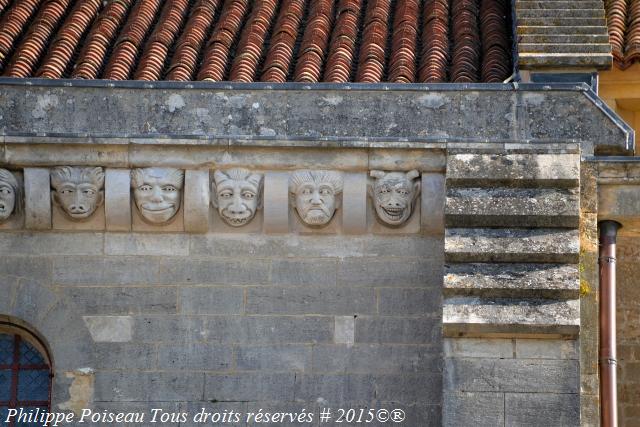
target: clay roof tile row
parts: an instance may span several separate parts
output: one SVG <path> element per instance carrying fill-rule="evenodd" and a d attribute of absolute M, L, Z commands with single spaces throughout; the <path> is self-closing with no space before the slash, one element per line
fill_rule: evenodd
<path fill-rule="evenodd" d="M 508 0 L 108 0 L 0 0 L 0 74 L 4 76 L 57 78 L 163 80 L 259 81 L 270 82 L 418 82 L 500 82 L 511 74 L 511 48 L 510 5 Z M 640 26 L 640 8 L 636 19 L 625 27 Z M 630 36 L 631 44 L 637 46 L 640 56 L 640 39 Z"/>
<path fill-rule="evenodd" d="M 623 69 L 627 68 L 636 62 L 640 62 L 640 1 L 636 0 L 605 0 L 605 5 L 609 35 L 614 61 L 619 68 Z"/>

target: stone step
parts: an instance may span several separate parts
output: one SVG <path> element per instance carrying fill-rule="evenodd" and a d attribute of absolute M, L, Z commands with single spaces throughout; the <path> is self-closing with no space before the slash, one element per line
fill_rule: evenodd
<path fill-rule="evenodd" d="M 448 337 L 473 336 L 494 336 L 504 334 L 510 337 L 545 335 L 568 337 L 575 337 L 579 334 L 580 320 L 580 299 L 558 300 L 487 299 L 470 297 L 454 297 L 443 300 L 443 334 Z"/>
<path fill-rule="evenodd" d="M 559 188 L 573 188 L 579 186 L 579 154 L 452 154 L 447 157 L 447 169 L 446 174 L 447 188 L 456 187 L 513 187 L 536 188 L 542 187 Z"/>
<path fill-rule="evenodd" d="M 526 34 L 539 34 L 562 35 L 589 34 L 587 35 L 608 35 L 608 30 L 606 26 L 596 25 L 598 26 L 576 26 L 572 27 L 552 26 L 543 24 L 541 25 L 527 25 L 529 26 L 519 25 L 517 28 L 517 35 Z"/>
<path fill-rule="evenodd" d="M 448 188 L 445 209 L 446 226 L 452 227 L 579 227 L 579 195 L 577 189 L 553 189 L 491 188 Z"/>
<path fill-rule="evenodd" d="M 606 27 L 607 23 L 605 17 L 587 18 L 575 18 L 560 16 L 556 16 L 554 17 L 544 17 L 522 18 L 518 17 L 517 21 L 518 27 L 537 26 L 548 26 L 563 27 L 572 32 L 577 27 Z"/>
<path fill-rule="evenodd" d="M 609 44 L 609 38 L 608 34 L 592 35 L 586 35 L 578 34 L 576 35 L 523 35 L 519 36 L 518 41 L 521 44 L 553 44 L 558 43 L 581 44 Z"/>
<path fill-rule="evenodd" d="M 445 258 L 447 262 L 462 263 L 489 262 L 538 263 L 578 263 L 579 255 L 579 233 L 577 229 L 552 229 L 548 228 L 536 229 L 475 228 L 447 228 L 445 234 Z"/>
<path fill-rule="evenodd" d="M 611 45 L 608 43 L 595 44 L 595 43 L 588 44 L 582 43 L 518 43 L 518 49 L 519 53 L 546 53 L 544 54 L 553 53 L 611 53 Z"/>
<path fill-rule="evenodd" d="M 542 68 L 546 67 L 550 68 L 565 67 L 595 67 L 599 69 L 607 69 L 611 67 L 613 59 L 611 53 L 594 53 L 590 54 L 584 53 L 529 53 L 525 52 L 518 55 L 518 62 L 522 69 L 537 68 Z"/>
<path fill-rule="evenodd" d="M 565 299 L 579 298 L 579 291 L 580 287 L 578 266 L 565 264 L 512 264 L 506 263 L 500 264 L 471 263 L 467 264 L 453 264 L 445 266 L 444 287 L 444 297 L 463 296 L 478 296 L 488 298 L 532 298 Z"/>
<path fill-rule="evenodd" d="M 602 8 L 575 8 L 569 9 L 565 8 L 551 9 L 546 8 L 530 9 L 524 9 L 520 7 L 516 7 L 518 19 L 535 18 L 592 18 L 601 19 L 605 18 L 605 10 Z"/>
<path fill-rule="evenodd" d="M 566 0 L 562 1 L 552 0 L 516 0 L 516 10 L 543 9 L 583 9 L 581 8 L 590 9 L 603 9 L 604 6 L 602 0 Z"/>

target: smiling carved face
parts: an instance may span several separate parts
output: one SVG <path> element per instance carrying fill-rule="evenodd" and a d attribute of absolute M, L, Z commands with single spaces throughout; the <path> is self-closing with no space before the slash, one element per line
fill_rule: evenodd
<path fill-rule="evenodd" d="M 420 182 L 413 180 L 420 174 L 416 171 L 412 171 L 407 173 L 401 172 L 393 172 L 387 173 L 375 171 L 371 174 L 376 178 L 373 187 L 373 198 L 375 210 L 379 219 L 384 223 L 391 226 L 399 226 L 405 223 L 410 217 L 413 211 L 413 205 L 420 191 Z"/>
<path fill-rule="evenodd" d="M 132 173 L 132 186 L 134 190 L 134 197 L 136 205 L 140 213 L 144 220 L 152 224 L 163 224 L 171 220 L 179 210 L 181 201 L 181 193 L 184 180 L 184 172 L 180 170 L 169 168 L 147 168 L 145 169 L 135 169 Z"/>
<path fill-rule="evenodd" d="M 261 207 L 261 193 L 263 178 L 261 174 L 253 173 L 245 169 L 238 168 L 225 171 L 215 171 L 212 186 L 212 205 L 217 208 L 222 219 L 229 225 L 233 227 L 240 227 L 250 222 Z"/>

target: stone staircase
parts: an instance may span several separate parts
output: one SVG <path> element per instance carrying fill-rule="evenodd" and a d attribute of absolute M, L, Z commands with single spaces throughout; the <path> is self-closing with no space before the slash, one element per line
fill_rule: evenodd
<path fill-rule="evenodd" d="M 546 66 L 559 67 L 565 66 L 572 67 L 578 66 L 604 68 L 610 67 L 612 62 L 611 51 L 603 1 L 585 0 L 516 0 L 515 11 L 517 22 L 517 37 L 519 64 L 522 69 L 541 68 Z"/>
<path fill-rule="evenodd" d="M 449 337 L 500 334 L 512 336 L 549 334 L 564 336 L 577 336 L 579 329 L 579 154 L 510 154 L 452 154 L 448 156 L 446 177 L 447 195 L 445 207 L 446 233 L 443 319 L 445 335 Z"/>

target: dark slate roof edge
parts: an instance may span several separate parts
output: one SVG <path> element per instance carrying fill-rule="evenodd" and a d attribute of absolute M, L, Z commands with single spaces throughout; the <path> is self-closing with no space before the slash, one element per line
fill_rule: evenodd
<path fill-rule="evenodd" d="M 408 84 L 388 83 L 298 83 L 293 82 L 283 83 L 274 83 L 258 82 L 248 83 L 196 81 L 187 82 L 173 81 L 148 81 L 126 80 L 121 81 L 107 80 L 59 79 L 48 79 L 28 78 L 24 79 L 0 77 L 0 87 L 4 85 L 13 86 L 70 87 L 113 88 L 146 89 L 184 89 L 239 90 L 353 90 L 376 91 L 427 91 L 431 90 L 444 91 L 511 91 L 516 90 L 539 91 L 586 91 L 590 90 L 589 86 L 583 83 L 576 84 L 568 83 L 470 83 L 412 83 Z"/>

